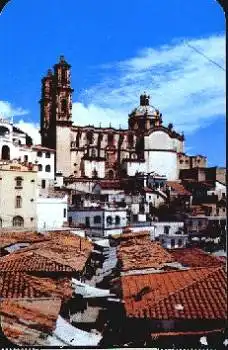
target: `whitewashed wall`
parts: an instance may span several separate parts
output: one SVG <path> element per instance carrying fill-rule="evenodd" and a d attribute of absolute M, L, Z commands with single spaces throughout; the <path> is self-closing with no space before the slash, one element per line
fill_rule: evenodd
<path fill-rule="evenodd" d="M 145 151 L 145 159 L 147 167 L 147 171 L 148 173 L 154 171 L 159 174 L 161 175 L 165 175 L 169 181 L 175 180 L 178 178 L 177 161 L 177 154 L 176 152 L 168 151 Z"/>
<path fill-rule="evenodd" d="M 67 221 L 67 195 L 64 199 L 58 198 L 45 198 L 39 197 L 37 200 L 37 222 L 38 230 L 49 229 L 58 229 L 62 227 L 65 221 L 66 223 Z M 64 210 L 65 208 L 66 215 L 64 218 Z"/>

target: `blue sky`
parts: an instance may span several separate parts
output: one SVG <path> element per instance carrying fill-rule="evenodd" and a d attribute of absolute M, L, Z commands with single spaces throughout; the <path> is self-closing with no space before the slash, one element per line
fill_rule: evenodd
<path fill-rule="evenodd" d="M 0 112 L 6 116 L 13 116 L 16 123 L 38 141 L 40 84 L 41 78 L 63 53 L 72 66 L 72 85 L 75 90 L 73 98 L 73 119 L 76 124 L 96 124 L 120 126 L 126 127 L 128 114 L 139 102 L 139 94 L 146 90 L 151 96 L 153 105 L 159 108 L 163 115 L 164 124 L 172 122 L 178 131 L 184 131 L 186 136 L 186 151 L 191 154 L 203 154 L 208 156 L 208 166 L 225 165 L 225 72 L 192 50 L 186 43 L 190 44 L 224 67 L 225 63 L 225 21 L 223 11 L 215 0 L 126 0 L 122 1 L 86 0 L 11 0 L 0 16 L 0 41 L 1 45 L 0 84 Z"/>

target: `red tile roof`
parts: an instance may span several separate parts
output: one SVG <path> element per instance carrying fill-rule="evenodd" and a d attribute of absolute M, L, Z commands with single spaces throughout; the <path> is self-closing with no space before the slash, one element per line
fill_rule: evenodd
<path fill-rule="evenodd" d="M 51 297 L 58 297 L 62 299 L 69 299 L 72 295 L 72 289 L 70 284 L 70 280 L 66 278 L 55 279 L 51 278 L 31 276 L 31 275 L 21 272 L 0 272 L 0 298 L 28 298 Z"/>
<path fill-rule="evenodd" d="M 117 250 L 117 256 L 119 260 L 120 265 L 120 269 L 123 271 L 135 270 L 151 268 L 160 269 L 164 267 L 168 263 L 174 262 L 173 256 L 163 248 L 159 242 L 152 242 L 147 238 L 143 237 L 143 238 L 138 237 L 138 238 L 129 239 L 121 243 Z"/>
<path fill-rule="evenodd" d="M 171 187 L 171 189 L 179 195 L 187 196 L 191 196 L 191 192 L 190 192 L 187 190 L 185 188 L 181 183 L 173 181 L 167 181 L 167 186 Z"/>
<path fill-rule="evenodd" d="M 10 341 L 19 346 L 34 345 L 47 345 L 45 339 L 56 327 L 56 321 L 60 310 L 61 300 L 59 299 L 48 298 L 39 300 L 35 299 L 8 299 L 0 301 L 1 321 L 1 327 L 4 334 Z"/>
<path fill-rule="evenodd" d="M 189 267 L 210 267 L 223 266 L 224 264 L 221 260 L 217 258 L 217 257 L 205 252 L 202 250 L 198 248 L 178 248 L 180 249 L 175 249 L 169 250 L 170 254 L 174 257 L 175 261 L 179 262 L 180 263 Z"/>
<path fill-rule="evenodd" d="M 32 243 L 37 242 L 46 241 L 49 239 L 48 238 L 42 235 L 35 232 L 19 232 L 13 231 L 15 232 L 10 232 L 3 231 L 0 235 L 0 248 L 3 248 L 16 243 L 23 243 L 21 242 L 28 243 Z"/>
<path fill-rule="evenodd" d="M 200 268 L 196 269 L 182 270 L 177 271 L 139 275 L 131 275 L 121 277 L 122 294 L 127 317 L 157 319 L 161 320 L 170 319 L 226 319 L 227 315 L 226 275 L 225 271 L 221 268 Z"/>
<path fill-rule="evenodd" d="M 82 271 L 92 251 L 93 245 L 88 240 L 75 235 L 71 235 L 64 233 L 50 232 L 47 237 L 51 238 L 51 240 L 45 242 L 35 243 L 32 245 L 19 251 L 12 253 L 4 257 L 0 258 L 0 270 L 3 271 L 46 271 L 58 272 L 60 271 L 71 272 Z"/>

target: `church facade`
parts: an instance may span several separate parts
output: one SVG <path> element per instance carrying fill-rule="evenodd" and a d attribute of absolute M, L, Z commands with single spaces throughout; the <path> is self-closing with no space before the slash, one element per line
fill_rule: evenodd
<path fill-rule="evenodd" d="M 62 55 L 59 61 L 54 67 L 53 71 L 49 70 L 47 74 L 42 80 L 42 88 L 40 104 L 41 110 L 41 131 L 42 146 L 56 150 L 56 172 L 61 172 L 66 177 L 94 179 L 112 179 L 129 176 L 133 176 L 138 172 L 154 172 L 166 176 L 168 180 L 178 180 L 180 169 L 187 169 L 206 166 L 206 158 L 200 155 L 194 156 L 188 156 L 184 151 L 184 135 L 176 132 L 171 123 L 167 127 L 163 125 L 162 115 L 159 110 L 150 104 L 150 97 L 145 94 L 141 95 L 139 106 L 128 115 L 128 129 L 118 129 L 110 127 L 102 128 L 89 125 L 85 126 L 75 126 L 72 121 L 72 92 L 70 73 L 71 67 Z"/>

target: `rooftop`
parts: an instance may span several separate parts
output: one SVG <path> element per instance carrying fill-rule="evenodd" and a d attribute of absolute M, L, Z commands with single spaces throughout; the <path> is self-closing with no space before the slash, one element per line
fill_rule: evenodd
<path fill-rule="evenodd" d="M 173 256 L 175 260 L 183 265 L 190 267 L 215 267 L 222 266 L 223 262 L 218 258 L 217 257 L 207 253 L 202 250 L 198 248 L 181 248 L 177 249 L 174 249 L 170 250 L 171 255 Z"/>
<path fill-rule="evenodd" d="M 20 272 L 4 272 L 0 271 L 0 294 L 1 298 L 29 298 L 52 297 L 58 297 L 61 299 L 69 299 L 72 295 L 72 290 L 69 279 L 64 278 L 56 279 L 44 277 L 38 277 L 30 275 L 26 273 Z"/>
<path fill-rule="evenodd" d="M 14 231 L 16 232 L 1 231 L 0 238 L 0 248 L 3 248 L 9 246 L 13 244 L 25 242 L 23 243 L 32 243 L 37 242 L 46 241 L 49 239 L 48 238 L 42 235 L 35 232 L 20 232 Z"/>
<path fill-rule="evenodd" d="M 134 275 L 124 276 L 120 278 L 122 292 L 122 296 L 127 317 L 158 319 L 156 320 L 175 319 L 221 319 L 225 320 L 227 316 L 226 276 L 225 271 L 218 266 L 213 268 L 200 268 L 142 275 Z"/>
<path fill-rule="evenodd" d="M 61 299 L 46 298 L 48 299 L 8 299 L 0 301 L 1 318 L 1 325 L 4 335 L 15 344 L 20 346 L 31 345 L 47 345 L 45 339 L 55 328 L 61 304 Z"/>
<path fill-rule="evenodd" d="M 123 272 L 131 270 L 135 270 L 151 268 L 160 269 L 164 268 L 166 264 L 174 262 L 174 257 L 164 249 L 159 242 L 152 242 L 148 239 L 143 237 L 138 237 L 130 239 L 121 243 L 117 249 L 117 255 L 120 265 L 120 267 Z"/>
<path fill-rule="evenodd" d="M 92 243 L 86 239 L 81 237 L 63 232 L 55 232 L 53 231 L 48 234 L 49 241 L 34 243 L 28 247 L 0 258 L 0 271 L 36 271 L 57 272 L 61 271 L 70 272 L 82 271 L 92 251 L 93 247 Z"/>
<path fill-rule="evenodd" d="M 179 195 L 182 196 L 191 196 L 191 192 L 190 192 L 187 190 L 185 188 L 181 183 L 173 181 L 168 181 L 166 182 L 167 186 L 171 187 L 171 189 Z"/>

